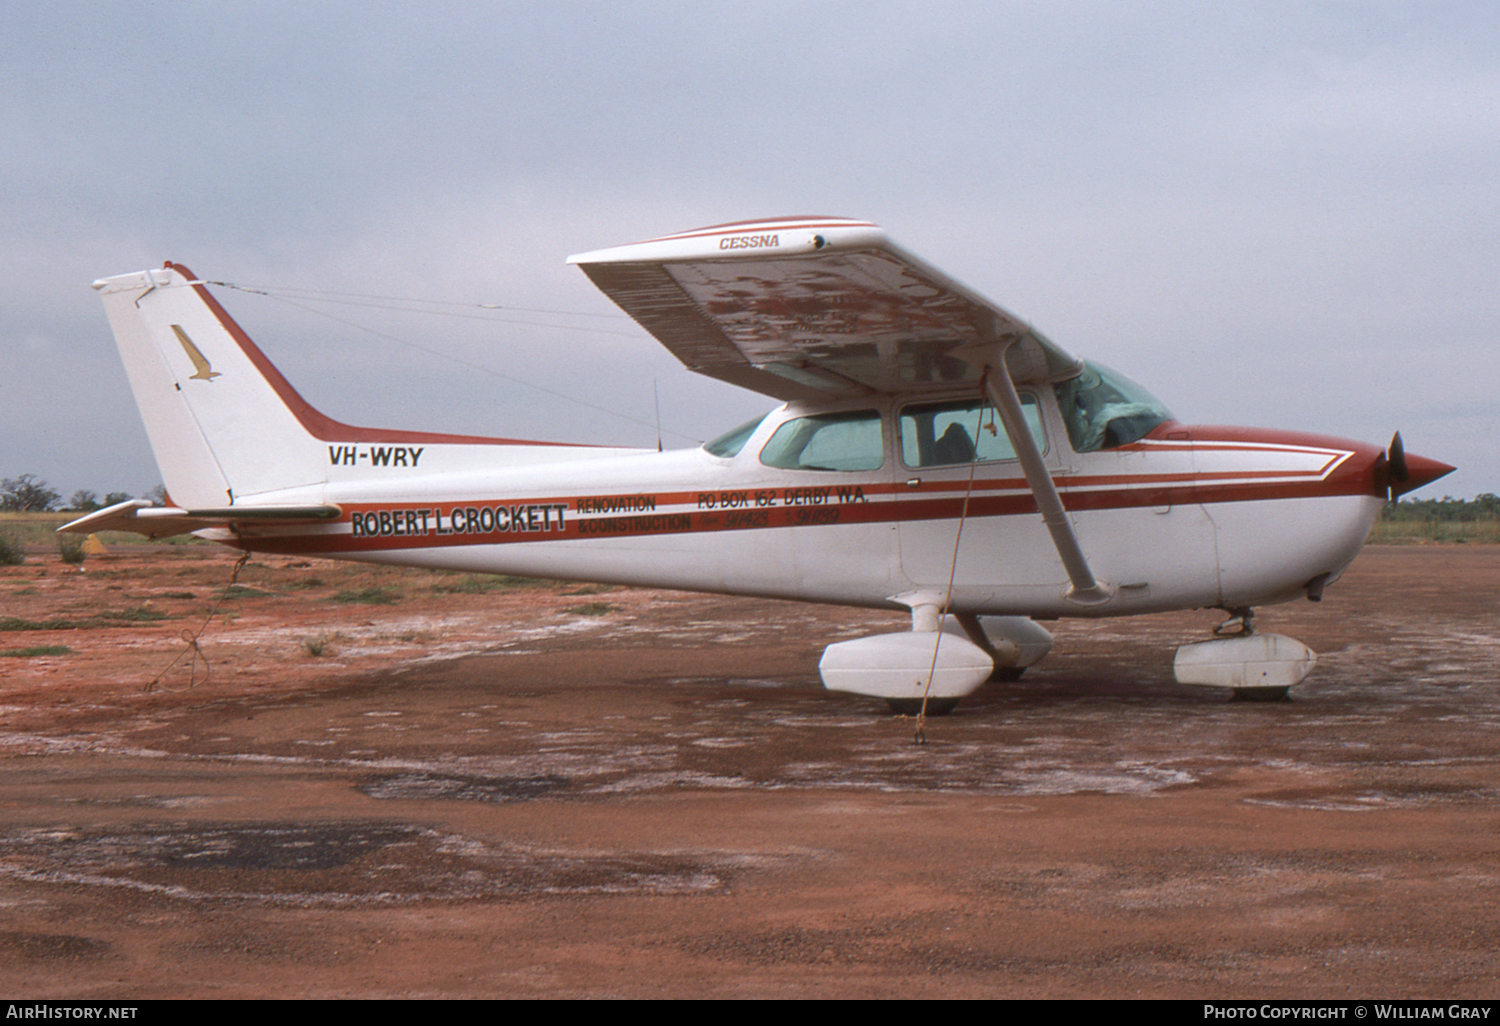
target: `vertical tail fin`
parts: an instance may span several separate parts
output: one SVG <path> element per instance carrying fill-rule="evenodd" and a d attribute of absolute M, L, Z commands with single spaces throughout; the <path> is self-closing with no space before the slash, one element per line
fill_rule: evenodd
<path fill-rule="evenodd" d="M 398 473 L 402 476 L 612 455 L 622 450 L 508 439 L 356 427 L 328 418 L 305 401 L 187 268 L 168 262 L 163 268 L 101 279 L 93 283 L 103 301 L 165 484 L 175 504 L 185 507 L 220 507 L 269 493 Z M 293 501 L 322 501 L 322 495 L 303 495 Z"/>
<path fill-rule="evenodd" d="M 103 279 L 92 285 L 100 293 L 167 489 L 178 505 L 219 506 L 233 503 L 236 498 L 326 480 L 326 469 L 318 465 L 318 443 L 288 405 L 288 397 L 310 409 L 187 269 L 170 264 L 161 269 Z"/>

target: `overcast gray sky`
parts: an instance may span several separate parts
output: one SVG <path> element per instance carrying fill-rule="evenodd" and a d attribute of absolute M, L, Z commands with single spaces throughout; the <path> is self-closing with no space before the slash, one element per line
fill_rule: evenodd
<path fill-rule="evenodd" d="M 1483 2 L 786 2 L 684 3 L 64 2 L 7 5 L 0 17 L 0 353 L 0 477 L 35 472 L 58 489 L 142 492 L 160 481 L 91 280 L 178 260 L 206 279 L 297 289 L 504 305 L 494 315 L 455 306 L 447 317 L 217 290 L 218 296 L 308 399 L 352 424 L 652 446 L 654 382 L 669 448 L 709 438 L 773 404 L 686 371 L 563 262 L 567 255 L 730 219 L 809 213 L 871 218 L 903 245 L 1035 324 L 1059 343 L 1140 379 L 1186 421 L 1295 428 L 1383 443 L 1399 427 L 1410 450 L 1460 466 L 1423 495 L 1500 491 L 1500 5 Z"/>

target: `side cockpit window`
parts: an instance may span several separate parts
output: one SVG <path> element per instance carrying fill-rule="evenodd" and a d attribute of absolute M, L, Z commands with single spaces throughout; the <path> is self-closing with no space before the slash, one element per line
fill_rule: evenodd
<path fill-rule="evenodd" d="M 1147 434 L 1158 425 L 1174 418 L 1169 410 L 1158 400 L 1138 384 L 1107 368 L 1091 363 L 1085 365 L 1082 374 L 1055 386 L 1058 403 L 1073 449 L 1081 453 L 1114 448 L 1134 442 Z"/>
<path fill-rule="evenodd" d="M 885 460 L 879 413 L 873 411 L 852 412 L 799 417 L 785 422 L 777 429 L 761 451 L 759 460 L 766 466 L 782 469 L 846 472 L 878 470 Z"/>
<path fill-rule="evenodd" d="M 1016 459 L 1016 454 L 998 414 L 990 404 L 974 399 L 912 405 L 903 409 L 899 420 L 902 460 L 908 468 L 918 468 Z M 1045 451 L 1047 446 L 1036 395 L 1023 392 L 1020 396 L 1024 418 L 1039 449 Z"/>

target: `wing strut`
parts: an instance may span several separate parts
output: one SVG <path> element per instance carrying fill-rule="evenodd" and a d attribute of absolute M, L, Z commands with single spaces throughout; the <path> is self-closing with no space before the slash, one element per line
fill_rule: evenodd
<path fill-rule="evenodd" d="M 1116 592 L 1115 586 L 1097 579 L 1089 566 L 1041 453 L 1025 422 L 1019 398 L 1004 356 L 1005 346 L 987 347 L 963 355 L 980 366 L 983 384 L 996 406 L 1043 519 L 1071 582 L 1066 598 L 1079 605 L 1099 605 L 1110 600 Z"/>

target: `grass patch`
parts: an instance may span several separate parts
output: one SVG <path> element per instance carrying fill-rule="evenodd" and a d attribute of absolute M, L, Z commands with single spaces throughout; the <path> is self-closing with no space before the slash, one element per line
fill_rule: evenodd
<path fill-rule="evenodd" d="M 320 634 L 304 637 L 300 639 L 301 648 L 306 655 L 312 658 L 319 658 L 335 656 L 339 653 L 341 645 L 350 641 L 349 637 L 340 632 L 336 632 L 332 634 Z"/>
<path fill-rule="evenodd" d="M 46 620 L 30 620 L 19 617 L 0 617 L 0 632 L 11 631 L 39 631 L 85 629 L 102 625 L 98 620 L 77 620 L 61 618 Z"/>
<path fill-rule="evenodd" d="M 510 575 L 468 575 L 456 581 L 446 581 L 433 585 L 431 590 L 438 593 L 459 594 L 485 594 L 493 591 L 536 586 L 542 583 L 536 579 Z"/>
<path fill-rule="evenodd" d="M 581 596 L 605 593 L 611 592 L 617 590 L 617 586 L 606 584 L 587 584 L 575 589 L 561 592 L 565 596 Z"/>
<path fill-rule="evenodd" d="M 56 656 L 72 654 L 72 649 L 67 646 L 54 645 L 52 646 L 36 646 L 25 648 L 12 649 L 0 651 L 0 657 L 21 658 L 27 658 L 43 656 Z"/>
<path fill-rule="evenodd" d="M 221 589 L 215 594 L 219 598 L 228 600 L 244 598 L 273 596 L 274 593 L 242 585 L 232 585 Z"/>
<path fill-rule="evenodd" d="M 11 631 L 39 631 L 93 629 L 135 623 L 151 622 L 166 619 L 168 614 L 143 606 L 116 611 L 107 611 L 84 618 L 55 618 L 47 620 L 30 620 L 18 617 L 0 617 L 0 632 Z"/>
<path fill-rule="evenodd" d="M 317 635 L 303 638 L 300 643 L 306 655 L 317 658 L 333 654 L 330 638 L 326 635 Z"/>
<path fill-rule="evenodd" d="M 401 600 L 402 595 L 399 590 L 391 587 L 373 586 L 360 590 L 348 590 L 339 592 L 332 596 L 333 601 L 344 603 L 353 603 L 383 605 L 395 604 Z"/>
<path fill-rule="evenodd" d="M 146 606 L 142 606 L 116 611 L 107 611 L 97 615 L 101 618 L 109 620 L 135 622 L 147 622 L 163 620 L 167 618 L 167 614 L 159 610 Z"/>
<path fill-rule="evenodd" d="M 0 512 L 0 529 L 21 545 L 49 546 L 57 542 L 56 528 L 83 515 L 75 512 L 33 513 Z M 97 532 L 99 539 L 107 545 L 122 543 L 136 545 L 149 543 L 141 534 L 124 531 Z M 163 539 L 148 544 L 166 546 L 197 545 L 201 546 L 213 544 L 187 535 L 181 535 L 171 540 Z"/>
<path fill-rule="evenodd" d="M 1500 544 L 1500 497 L 1493 493 L 1483 493 L 1470 500 L 1458 499 L 1448 496 L 1438 499 L 1404 499 L 1386 504 L 1368 540 L 1376 544 Z"/>
<path fill-rule="evenodd" d="M 1492 520 L 1454 521 L 1429 520 L 1382 520 L 1376 522 L 1367 540 L 1368 544 L 1408 545 L 1417 544 L 1500 544 L 1500 521 Z"/>
<path fill-rule="evenodd" d="M 616 611 L 617 607 L 605 602 L 594 602 L 568 608 L 563 612 L 581 616 L 602 616 Z"/>

